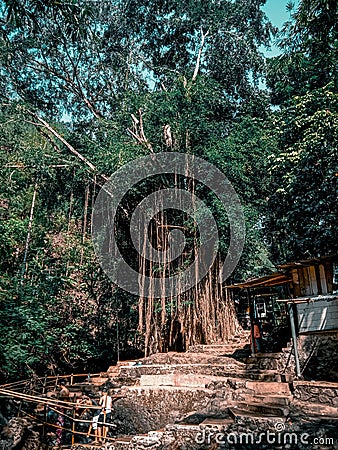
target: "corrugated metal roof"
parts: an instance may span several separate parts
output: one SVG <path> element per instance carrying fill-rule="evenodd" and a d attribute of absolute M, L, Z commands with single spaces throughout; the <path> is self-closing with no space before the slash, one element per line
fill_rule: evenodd
<path fill-rule="evenodd" d="M 279 299 L 275 300 L 278 302 L 291 303 L 297 303 L 295 304 L 302 303 L 307 303 L 326 300 L 327 301 L 332 301 L 338 299 L 338 294 L 322 294 L 324 295 L 320 295 L 308 296 L 300 297 L 284 299 Z"/>

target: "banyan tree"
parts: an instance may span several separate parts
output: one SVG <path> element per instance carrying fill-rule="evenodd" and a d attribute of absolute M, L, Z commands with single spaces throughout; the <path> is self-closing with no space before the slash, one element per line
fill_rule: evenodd
<path fill-rule="evenodd" d="M 206 344 L 225 340 L 234 334 L 238 326 L 234 305 L 223 283 L 236 267 L 244 242 L 244 221 L 240 202 L 230 183 L 220 171 L 203 159 L 190 154 L 171 151 L 155 153 L 150 145 L 149 155 L 133 161 L 114 173 L 98 194 L 93 217 L 93 236 L 95 248 L 100 264 L 113 282 L 127 291 L 138 296 L 138 331 L 144 338 L 145 355 L 173 350 L 183 351 L 196 344 Z M 142 129 L 137 136 L 147 142 Z"/>

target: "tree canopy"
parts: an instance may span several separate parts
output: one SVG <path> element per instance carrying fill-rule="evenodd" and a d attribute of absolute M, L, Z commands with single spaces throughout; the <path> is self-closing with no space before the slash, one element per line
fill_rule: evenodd
<path fill-rule="evenodd" d="M 190 154 L 203 158 L 224 172 L 240 197 L 246 222 L 246 241 L 242 257 L 229 282 L 268 272 L 280 261 L 336 252 L 337 207 L 337 6 L 335 1 L 302 1 L 280 34 L 281 56 L 267 60 L 262 49 L 269 46 L 276 31 L 262 10 L 263 0 L 208 1 L 172 0 L 52 2 L 4 0 L 1 4 L 0 85 L 1 116 L 0 155 L 3 184 L 0 189 L 1 232 L 0 331 L 0 360 L 3 376 L 18 377 L 33 372 L 103 368 L 119 357 L 137 352 L 187 348 L 191 344 L 228 337 L 236 326 L 233 306 L 224 286 L 217 285 L 220 259 L 226 254 L 229 242 L 229 217 L 212 195 L 200 184 L 175 180 L 187 191 L 204 196 L 217 222 L 220 238 L 220 258 L 197 288 L 174 298 L 161 298 L 153 302 L 128 293 L 111 283 L 95 259 L 90 236 L 93 207 L 100 188 L 114 171 L 141 156 L 170 151 Z M 129 218 L 137 201 L 148 190 L 143 182 L 128 198 L 121 211 L 120 245 L 132 265 L 160 277 L 173 267 L 142 266 L 126 232 Z M 192 249 L 192 255 L 183 255 L 182 268 L 190 262 L 198 243 L 198 234 L 191 219 L 180 213 L 174 223 L 187 231 L 187 248 Z M 152 242 L 159 247 L 166 238 L 164 227 L 174 216 L 172 211 L 152 223 Z M 154 179 L 154 185 L 163 189 L 174 185 L 173 177 Z"/>

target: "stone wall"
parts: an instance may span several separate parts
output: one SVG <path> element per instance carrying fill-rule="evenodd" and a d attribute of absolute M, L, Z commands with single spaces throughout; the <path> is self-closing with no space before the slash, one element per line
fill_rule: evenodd
<path fill-rule="evenodd" d="M 334 382 L 338 381 L 337 373 L 338 361 L 338 332 L 335 333 L 315 335 L 300 335 L 298 338 L 298 347 L 301 370 L 305 379 L 312 380 L 330 381 Z"/>
<path fill-rule="evenodd" d="M 294 390 L 293 394 L 295 398 L 304 402 L 309 402 L 319 404 L 327 405 L 338 408 L 338 383 L 313 382 L 309 381 L 297 381 L 293 383 Z"/>
<path fill-rule="evenodd" d="M 152 387 L 143 387 L 131 387 L 124 393 L 125 397 L 115 403 L 113 422 L 118 425 L 119 433 L 124 434 L 129 434 L 144 433 L 153 430 L 159 429 L 170 423 L 174 423 L 183 419 L 189 412 L 198 411 L 206 407 L 213 393 L 212 391 L 204 388 L 191 388 L 164 386 Z"/>

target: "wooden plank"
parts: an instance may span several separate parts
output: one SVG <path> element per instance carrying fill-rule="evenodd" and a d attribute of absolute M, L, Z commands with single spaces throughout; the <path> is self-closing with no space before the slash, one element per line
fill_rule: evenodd
<path fill-rule="evenodd" d="M 319 266 L 317 264 L 313 267 L 315 268 L 316 282 L 318 291 L 318 295 L 320 295 L 322 294 L 322 290 L 320 276 Z"/>
<path fill-rule="evenodd" d="M 326 262 L 328 263 L 325 263 L 325 269 L 326 281 L 327 285 L 328 293 L 331 293 L 333 290 L 333 270 L 332 265 L 330 262 Z"/>
<path fill-rule="evenodd" d="M 294 291 L 294 295 L 297 297 L 301 295 L 300 292 L 299 278 L 297 269 L 293 269 L 292 272 L 292 278 Z"/>
<path fill-rule="evenodd" d="M 320 279 L 322 294 L 327 294 L 328 292 L 327 283 L 326 281 L 325 268 L 323 264 L 320 264 L 319 267 L 319 271 Z"/>
<path fill-rule="evenodd" d="M 312 264 L 309 268 L 309 273 L 310 283 L 313 296 L 314 295 L 318 295 L 318 288 L 316 275 L 315 266 L 313 265 Z"/>
<path fill-rule="evenodd" d="M 300 296 L 302 296 L 306 294 L 306 288 L 305 283 L 304 274 L 302 269 L 298 269 L 298 273 L 300 286 Z"/>
<path fill-rule="evenodd" d="M 305 291 L 305 295 L 310 295 L 312 294 L 312 290 L 311 289 L 309 276 L 308 269 L 307 267 L 303 267 L 302 270 L 304 278 Z"/>

